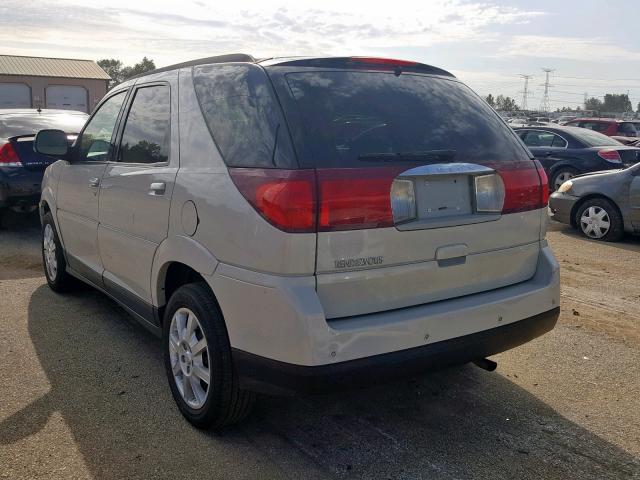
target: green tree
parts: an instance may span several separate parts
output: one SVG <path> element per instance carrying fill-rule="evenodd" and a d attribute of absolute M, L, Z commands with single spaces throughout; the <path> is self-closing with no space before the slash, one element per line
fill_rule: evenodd
<path fill-rule="evenodd" d="M 495 106 L 496 110 L 505 111 L 516 111 L 520 109 L 513 98 L 507 96 L 498 95 L 495 100 Z"/>
<path fill-rule="evenodd" d="M 598 99 L 594 97 L 587 99 L 584 106 L 585 110 L 592 110 L 598 112 L 604 111 L 603 110 L 603 102 Z"/>
<path fill-rule="evenodd" d="M 603 111 L 608 112 L 614 112 L 619 113 L 632 111 L 632 105 L 628 95 L 626 94 L 606 94 L 604 97 L 603 107 Z"/>
<path fill-rule="evenodd" d="M 123 67 L 123 63 L 119 60 L 115 59 L 102 59 L 97 61 L 98 65 L 111 77 L 111 81 L 109 83 L 109 89 L 110 89 L 134 76 L 148 72 L 156 68 L 154 61 L 145 56 L 141 61 L 133 66 L 127 66 Z"/>
<path fill-rule="evenodd" d="M 488 94 L 485 98 L 485 100 L 491 107 L 495 107 L 495 100 L 492 94 Z"/>
<path fill-rule="evenodd" d="M 122 63 L 120 60 L 112 59 L 102 59 L 97 61 L 97 64 L 112 78 L 109 82 L 109 89 L 116 85 L 122 82 Z"/>

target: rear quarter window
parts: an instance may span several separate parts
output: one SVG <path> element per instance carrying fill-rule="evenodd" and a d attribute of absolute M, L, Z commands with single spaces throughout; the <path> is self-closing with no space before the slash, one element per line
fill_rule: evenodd
<path fill-rule="evenodd" d="M 459 82 L 438 77 L 405 73 L 399 75 L 381 72 L 329 71 L 287 73 L 286 78 L 303 122 L 306 141 L 311 148 L 315 167 L 360 167 L 380 164 L 385 155 L 417 154 L 436 151 L 456 151 L 453 161 L 479 163 L 528 160 L 529 156 L 514 133 L 489 106 L 467 87 Z M 372 158 L 380 154 L 378 161 Z"/>
<path fill-rule="evenodd" d="M 227 165 L 235 167 L 280 168 L 297 168 L 297 163 L 285 121 L 267 75 L 260 66 L 245 64 L 228 64 L 226 65 L 207 65 L 195 67 L 193 75 L 195 91 L 208 127 Z"/>

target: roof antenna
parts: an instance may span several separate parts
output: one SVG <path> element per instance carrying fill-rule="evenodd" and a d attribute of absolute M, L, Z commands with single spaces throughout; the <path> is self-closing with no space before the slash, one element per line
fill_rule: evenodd
<path fill-rule="evenodd" d="M 35 110 L 39 113 L 43 112 L 42 111 L 41 107 L 39 105 L 38 108 Z"/>

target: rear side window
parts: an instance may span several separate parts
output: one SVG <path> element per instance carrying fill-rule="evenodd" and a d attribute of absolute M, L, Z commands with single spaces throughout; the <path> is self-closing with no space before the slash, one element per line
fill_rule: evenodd
<path fill-rule="evenodd" d="M 592 130 L 598 132 L 603 132 L 607 130 L 608 126 L 609 125 L 603 122 L 590 122 L 586 121 L 588 122 L 582 122 L 580 123 L 580 127 Z"/>
<path fill-rule="evenodd" d="M 435 77 L 403 73 L 399 75 L 381 72 L 328 71 L 321 72 L 289 73 L 286 78 L 304 122 L 307 138 L 317 167 L 359 167 L 384 164 L 395 161 L 410 161 L 441 160 L 461 162 L 505 162 L 529 159 L 528 155 L 514 134 L 491 108 L 468 88 L 459 82 Z"/>
<path fill-rule="evenodd" d="M 127 117 L 122 136 L 118 157 L 118 161 L 128 163 L 163 163 L 168 161 L 169 155 L 170 131 L 170 87 L 166 85 L 157 85 L 137 89 Z"/>
<path fill-rule="evenodd" d="M 288 131 L 279 104 L 275 97 L 269 80 L 263 69 L 255 65 L 243 64 L 230 64 L 228 65 L 207 65 L 194 68 L 194 83 L 195 91 L 208 127 L 227 165 L 235 167 L 280 168 L 298 168 Z"/>
<path fill-rule="evenodd" d="M 635 127 L 634 123 L 628 122 L 623 123 L 619 124 L 618 131 L 622 134 L 629 136 L 637 136 L 636 125 Z"/>

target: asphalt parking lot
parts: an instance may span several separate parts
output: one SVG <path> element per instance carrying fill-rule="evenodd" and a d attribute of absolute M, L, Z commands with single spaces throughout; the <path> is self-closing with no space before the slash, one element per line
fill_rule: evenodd
<path fill-rule="evenodd" d="M 181 418 L 167 387 L 158 340 L 139 327 L 112 301 L 89 289 L 62 296 L 50 291 L 42 275 L 37 218 L 11 218 L 0 234 L 0 478 L 59 478 L 72 479 L 159 478 L 432 479 L 640 479 L 640 239 L 628 238 L 618 244 L 597 243 L 581 238 L 565 226 L 553 225 L 548 237 L 562 267 L 562 314 L 556 330 L 518 349 L 496 356 L 498 370 L 490 374 L 471 365 L 429 374 L 413 380 L 361 391 L 302 398 L 261 398 L 253 415 L 241 425 L 217 435 L 196 430 Z"/>

